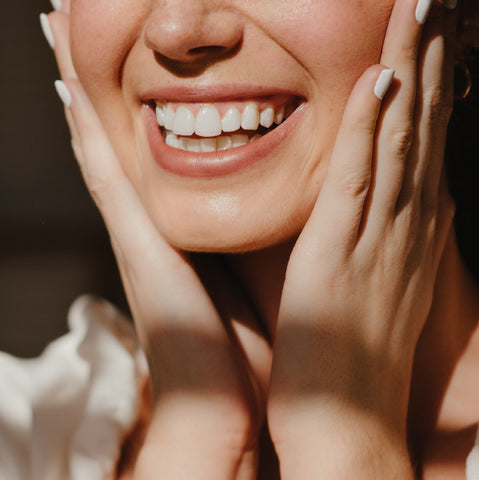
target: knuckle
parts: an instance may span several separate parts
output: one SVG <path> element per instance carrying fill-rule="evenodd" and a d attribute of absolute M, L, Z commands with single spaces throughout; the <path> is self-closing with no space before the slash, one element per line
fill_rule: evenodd
<path fill-rule="evenodd" d="M 448 91 L 441 85 L 434 85 L 425 90 L 423 97 L 424 104 L 429 116 L 432 120 L 447 121 L 451 115 L 453 106 L 452 103 L 452 93 Z"/>
<path fill-rule="evenodd" d="M 417 61 L 417 57 L 418 53 L 417 46 L 414 44 L 409 44 L 409 43 L 401 46 L 399 52 L 400 56 L 405 62 L 415 64 Z"/>
<path fill-rule="evenodd" d="M 95 174 L 87 171 L 85 174 L 85 181 L 87 185 L 89 191 L 94 201 L 101 211 L 105 195 L 108 195 L 108 184 L 102 177 Z"/>
<path fill-rule="evenodd" d="M 365 135 L 371 137 L 375 134 L 376 130 L 376 117 L 371 115 L 369 112 L 361 112 L 361 114 L 357 115 L 353 118 L 349 118 L 348 125 L 350 131 L 355 131 Z"/>
<path fill-rule="evenodd" d="M 414 140 L 414 136 L 413 132 L 412 125 L 409 124 L 407 125 L 394 128 L 391 132 L 391 136 L 392 144 L 396 151 L 400 156 L 406 156 L 410 150 Z"/>
<path fill-rule="evenodd" d="M 358 198 L 362 198 L 368 193 L 370 185 L 371 179 L 371 173 L 369 169 L 364 169 L 357 172 L 353 172 L 345 175 L 341 178 L 340 187 L 343 192 L 349 197 Z"/>

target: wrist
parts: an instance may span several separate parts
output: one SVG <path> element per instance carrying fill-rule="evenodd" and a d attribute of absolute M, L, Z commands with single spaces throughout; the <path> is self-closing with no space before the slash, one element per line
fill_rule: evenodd
<path fill-rule="evenodd" d="M 274 442 L 281 468 L 281 478 L 286 480 L 295 479 L 305 480 L 321 478 L 332 478 L 339 480 L 354 478 L 358 480 L 384 479 L 413 480 L 414 474 L 411 464 L 405 436 L 402 432 L 392 429 L 372 413 L 359 412 L 349 408 L 337 409 L 333 412 L 318 412 L 316 416 L 300 419 L 296 418 L 296 429 L 284 431 L 281 437 L 274 436 Z"/>

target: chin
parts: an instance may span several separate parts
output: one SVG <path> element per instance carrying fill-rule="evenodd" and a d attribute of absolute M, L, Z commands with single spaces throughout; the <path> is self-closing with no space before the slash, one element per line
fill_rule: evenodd
<path fill-rule="evenodd" d="M 297 236 L 305 224 L 297 225 L 292 222 L 285 225 L 268 226 L 264 224 L 260 227 L 254 221 L 255 225 L 229 224 L 230 225 L 218 224 L 214 225 L 210 223 L 202 225 L 184 223 L 179 225 L 175 221 L 175 224 L 157 225 L 168 243 L 175 248 L 183 251 L 194 252 L 221 253 L 243 253 L 257 251 L 283 243 Z"/>

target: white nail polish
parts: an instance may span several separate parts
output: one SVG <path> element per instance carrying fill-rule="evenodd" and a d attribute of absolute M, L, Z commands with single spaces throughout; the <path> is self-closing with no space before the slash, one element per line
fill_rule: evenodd
<path fill-rule="evenodd" d="M 62 7 L 62 0 L 50 0 L 53 7 L 56 11 L 60 11 Z"/>
<path fill-rule="evenodd" d="M 419 0 L 416 7 L 415 16 L 418 23 L 422 25 L 426 22 L 429 13 L 432 5 L 432 0 Z"/>
<path fill-rule="evenodd" d="M 54 49 L 55 45 L 54 37 L 53 35 L 47 15 L 41 12 L 40 17 L 40 22 L 42 30 L 47 41 L 51 48 Z"/>
<path fill-rule="evenodd" d="M 60 80 L 56 80 L 54 85 L 59 96 L 63 103 L 66 108 L 70 108 L 72 103 L 72 97 L 70 92 L 64 82 Z"/>
<path fill-rule="evenodd" d="M 383 99 L 391 84 L 394 77 L 395 70 L 391 69 L 385 69 L 379 75 L 374 88 L 374 94 L 379 100 Z"/>

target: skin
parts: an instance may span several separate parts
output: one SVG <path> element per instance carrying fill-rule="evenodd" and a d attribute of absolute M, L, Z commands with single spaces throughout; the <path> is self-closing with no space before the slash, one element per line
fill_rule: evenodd
<path fill-rule="evenodd" d="M 436 4 L 424 31 L 414 18 L 415 0 L 398 0 L 394 3 L 360 2 L 302 2 L 300 10 L 286 3 L 279 8 L 245 2 L 217 2 L 208 10 L 202 2 L 141 2 L 134 12 L 122 13 L 123 2 L 72 1 L 63 3 L 63 11 L 49 15 L 56 42 L 55 51 L 62 76 L 72 95 L 72 105 L 66 109 L 73 146 L 87 184 L 105 219 L 142 345 L 148 357 L 153 392 L 151 419 L 134 471 L 125 471 L 124 478 L 254 479 L 278 477 L 273 467 L 259 458 L 265 416 L 284 479 L 335 478 L 414 478 L 412 464 L 421 466 L 423 478 L 464 478 L 464 460 L 473 443 L 473 426 L 479 421 L 479 391 L 475 371 L 479 349 L 477 290 L 459 259 L 451 224 L 454 209 L 442 179 L 443 146 L 451 107 L 453 48 L 444 38 L 454 37 L 455 15 Z M 186 181 L 155 170 L 142 143 L 137 147 L 133 138 L 142 138 L 136 98 L 143 82 L 196 82 L 183 71 L 179 81 L 164 64 L 152 63 L 151 48 L 183 65 L 206 60 L 187 56 L 192 47 L 233 43 L 246 31 L 243 47 L 223 62 L 210 62 L 198 78 L 216 82 L 247 70 L 259 82 L 282 82 L 308 99 L 308 110 L 300 127 L 288 143 L 258 166 L 212 183 Z M 207 198 L 225 191 L 236 196 L 245 218 L 236 218 L 226 211 L 212 215 Z M 285 72 L 270 79 L 267 69 L 245 69 L 258 41 L 268 50 L 267 60 Z M 373 94 L 374 83 L 385 66 L 394 67 L 396 80 L 382 103 Z M 266 237 L 269 248 L 234 256 L 188 255 L 181 248 L 215 251 L 242 251 L 262 248 Z M 446 465 L 436 462 L 445 446 L 453 455 Z M 442 433 L 453 432 L 460 440 L 453 449 Z M 200 222 L 185 222 L 184 211 L 194 211 Z M 188 6 L 188 29 L 179 21 Z M 225 29 L 199 28 L 211 21 Z M 198 244 L 185 245 L 193 231 Z M 123 83 L 117 84 L 119 68 L 123 64 Z M 279 190 L 287 203 L 277 208 Z M 297 36 L 297 24 L 309 34 Z M 456 400 L 471 399 L 466 408 Z M 210 61 L 217 50 L 207 50 Z"/>
<path fill-rule="evenodd" d="M 72 55 L 76 70 L 103 123 L 123 166 L 157 227 L 170 244 L 185 249 L 213 251 L 245 251 L 279 243 L 298 233 L 308 218 L 322 182 L 344 106 L 355 82 L 368 66 L 377 63 L 392 4 L 392 0 L 353 2 L 307 1 L 294 4 L 272 0 L 268 2 L 220 2 L 206 14 L 207 7 L 193 0 L 164 4 L 144 1 L 135 6 L 134 13 L 126 2 L 97 2 L 93 0 L 72 1 L 71 23 Z M 266 159 L 253 168 L 207 182 L 198 182 L 170 175 L 156 167 L 146 142 L 138 95 L 155 87 L 169 85 L 180 86 L 230 84 L 233 77 L 235 83 L 268 86 L 292 91 L 307 100 L 307 114 L 288 141 Z M 217 53 L 208 53 L 200 60 L 188 55 L 190 49 L 210 44 L 232 49 L 241 42 L 240 51 L 225 61 Z M 177 77 L 177 73 L 185 71 L 190 64 L 209 67 L 200 75 Z M 166 57 L 170 63 L 154 61 L 153 50 Z M 191 34 L 200 28 L 214 32 L 195 36 Z M 324 19 L 318 29 L 317 18 Z M 186 20 L 183 11 L 190 12 Z"/>

